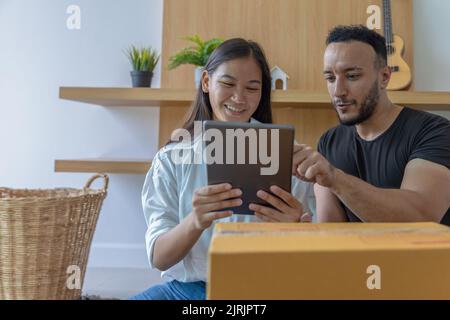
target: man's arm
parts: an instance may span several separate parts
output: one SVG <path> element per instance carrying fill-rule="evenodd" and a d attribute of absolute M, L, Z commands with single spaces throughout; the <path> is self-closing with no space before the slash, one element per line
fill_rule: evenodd
<path fill-rule="evenodd" d="M 429 221 L 439 222 L 450 206 L 450 172 L 446 167 L 421 159 L 414 159 L 407 164 L 400 189 L 391 189 L 377 188 L 359 179 L 338 170 L 336 174 L 336 178 L 331 189 L 334 194 L 363 221 L 371 222 L 384 221 L 400 222 Z"/>
<path fill-rule="evenodd" d="M 314 186 L 314 191 L 316 199 L 316 206 L 317 222 L 321 223 L 324 222 L 348 222 L 346 215 L 336 196 L 327 188 L 315 183 Z"/>
<path fill-rule="evenodd" d="M 297 176 L 303 180 L 315 182 L 320 185 L 327 188 L 335 195 L 356 215 L 363 221 L 378 222 L 433 221 L 440 222 L 450 205 L 450 172 L 446 167 L 426 160 L 416 159 L 410 161 L 405 169 L 403 181 L 400 189 L 386 189 L 373 186 L 334 167 L 319 153 L 306 146 L 302 145 L 294 155 L 294 166 L 297 170 Z"/>

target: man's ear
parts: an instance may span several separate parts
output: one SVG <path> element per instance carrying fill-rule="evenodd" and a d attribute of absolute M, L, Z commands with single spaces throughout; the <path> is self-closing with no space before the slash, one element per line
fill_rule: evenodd
<path fill-rule="evenodd" d="M 391 77 L 391 73 L 392 73 L 390 68 L 388 65 L 380 69 L 380 83 L 381 89 L 386 89 L 389 83 Z"/>
<path fill-rule="evenodd" d="M 205 70 L 203 70 L 201 76 L 201 84 L 202 90 L 204 93 L 208 93 L 209 92 L 210 78 L 208 72 Z"/>

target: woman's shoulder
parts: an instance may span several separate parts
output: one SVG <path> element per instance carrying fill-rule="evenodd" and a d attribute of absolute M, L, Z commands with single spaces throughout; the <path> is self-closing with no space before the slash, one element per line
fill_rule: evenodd
<path fill-rule="evenodd" d="M 193 152 L 201 150 L 201 137 L 196 137 L 193 141 L 189 140 L 186 140 L 170 142 L 161 148 L 156 154 L 153 161 L 169 163 L 173 165 L 179 164 L 186 163 L 187 159 L 192 157 Z"/>

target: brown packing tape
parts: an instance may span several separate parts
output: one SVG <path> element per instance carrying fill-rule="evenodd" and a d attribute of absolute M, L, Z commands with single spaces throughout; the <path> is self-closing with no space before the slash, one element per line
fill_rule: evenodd
<path fill-rule="evenodd" d="M 244 228 L 246 229 L 238 228 L 234 230 L 219 228 L 215 230 L 215 236 L 226 236 L 230 235 L 251 236 L 281 236 L 285 235 L 290 236 L 304 236 L 302 235 L 327 236 L 357 234 L 362 237 L 369 236 L 385 236 L 389 235 L 396 236 L 400 236 L 404 234 L 408 235 L 435 235 L 450 236 L 450 228 L 444 226 L 440 228 L 430 226 L 426 227 L 422 226 L 412 226 L 408 227 L 402 226 L 395 226 L 389 225 L 382 228 L 378 226 L 374 228 L 367 227 L 361 228 L 349 228 L 345 227 L 337 228 L 320 228 L 320 225 L 314 226 L 309 228 L 299 229 L 298 227 L 288 228 L 284 226 L 280 228 L 272 230 L 268 229 L 260 229 Z"/>
<path fill-rule="evenodd" d="M 335 223 L 318 224 L 257 223 L 218 223 L 216 227 L 213 238 L 213 248 L 222 252 L 229 250 L 229 252 L 244 252 L 251 251 L 264 252 L 269 251 L 274 252 L 286 250 L 300 251 L 325 250 L 337 250 L 341 248 L 348 250 L 379 250 L 385 248 L 389 250 L 403 248 L 403 249 L 422 248 L 436 249 L 450 247 L 450 228 L 436 223 L 352 223 L 343 224 Z"/>

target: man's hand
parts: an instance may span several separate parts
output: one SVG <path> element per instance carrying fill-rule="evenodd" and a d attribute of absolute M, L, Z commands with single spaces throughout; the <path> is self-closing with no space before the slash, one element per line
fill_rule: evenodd
<path fill-rule="evenodd" d="M 292 174 L 302 180 L 310 182 L 314 182 L 324 187 L 332 188 L 335 182 L 337 169 L 330 164 L 321 154 L 310 147 L 303 144 L 298 145 L 294 145 L 294 150 Z"/>

